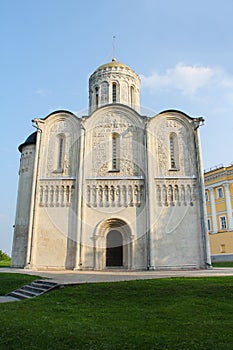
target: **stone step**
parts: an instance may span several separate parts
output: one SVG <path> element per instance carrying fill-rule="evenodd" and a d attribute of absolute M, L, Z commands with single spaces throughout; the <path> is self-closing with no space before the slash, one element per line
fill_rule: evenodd
<path fill-rule="evenodd" d="M 33 286 L 44 289 L 48 290 L 47 289 L 55 287 L 58 284 L 54 282 L 49 282 L 41 280 L 37 280 L 35 281 L 34 281 L 30 284 Z"/>
<path fill-rule="evenodd" d="M 18 290 L 15 291 L 7 294 L 7 296 L 10 296 L 20 300 L 27 299 L 28 299 L 32 297 L 27 295 L 23 293 L 22 293 Z"/>
<path fill-rule="evenodd" d="M 51 290 L 60 286 L 59 283 L 42 280 L 36 280 L 31 283 L 20 288 L 10 293 L 6 294 L 6 296 L 9 296 L 17 299 L 18 300 L 28 299 L 34 297 L 41 295 Z"/>
<path fill-rule="evenodd" d="M 34 286 L 31 284 L 32 285 L 27 285 L 21 288 L 22 289 L 23 289 L 34 292 L 36 294 L 40 294 L 46 291 L 48 289 L 46 288 L 47 289 L 41 288 L 37 288 L 39 287 Z"/>

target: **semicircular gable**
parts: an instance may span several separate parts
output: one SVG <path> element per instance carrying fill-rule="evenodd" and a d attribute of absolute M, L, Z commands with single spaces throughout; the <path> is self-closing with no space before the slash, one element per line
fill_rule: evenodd
<path fill-rule="evenodd" d="M 92 113 L 89 117 L 85 119 L 84 124 L 87 129 L 90 129 L 101 123 L 106 123 L 113 124 L 117 121 L 116 120 L 127 123 L 131 126 L 135 126 L 139 128 L 144 128 L 144 118 L 139 115 L 136 111 L 127 106 L 120 104 L 113 104 L 101 107 Z"/>
<path fill-rule="evenodd" d="M 158 127 L 159 123 L 160 120 L 173 121 L 182 124 L 187 130 L 192 131 L 193 129 L 193 123 L 195 119 L 180 111 L 176 110 L 167 110 L 162 112 L 152 117 L 149 121 L 149 127 Z"/>
<path fill-rule="evenodd" d="M 40 119 L 45 123 L 47 127 L 52 128 L 54 124 L 60 123 L 61 125 L 60 127 L 62 128 L 62 124 L 64 128 L 67 128 L 67 125 L 71 125 L 73 128 L 77 129 L 77 127 L 79 127 L 80 122 L 80 118 L 79 118 L 74 114 L 71 112 L 63 110 L 58 110 L 60 111 L 55 111 L 51 113 L 43 119 Z"/>

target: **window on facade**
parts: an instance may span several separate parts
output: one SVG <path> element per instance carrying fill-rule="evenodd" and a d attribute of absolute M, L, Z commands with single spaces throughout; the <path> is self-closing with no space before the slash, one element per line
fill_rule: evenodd
<path fill-rule="evenodd" d="M 95 103 L 98 108 L 99 100 L 99 89 L 97 86 L 95 89 Z"/>
<path fill-rule="evenodd" d="M 112 137 L 112 169 L 113 171 L 117 171 L 119 167 L 119 135 L 117 134 L 113 134 Z"/>
<path fill-rule="evenodd" d="M 223 188 L 222 187 L 218 187 L 220 188 L 217 188 L 217 198 L 223 198 L 224 196 L 223 192 Z"/>
<path fill-rule="evenodd" d="M 207 219 L 208 232 L 209 231 L 211 231 L 211 223 L 210 219 Z"/>
<path fill-rule="evenodd" d="M 116 101 L 116 87 L 117 89 L 116 83 L 113 83 L 112 86 L 112 102 L 115 103 Z"/>
<path fill-rule="evenodd" d="M 131 107 L 135 106 L 134 105 L 134 88 L 132 85 L 130 88 L 130 99 Z"/>
<path fill-rule="evenodd" d="M 171 134 L 170 137 L 170 141 L 169 139 L 170 143 L 170 168 L 172 169 L 176 169 L 175 153 L 175 135 Z"/>
<path fill-rule="evenodd" d="M 225 230 L 227 228 L 226 221 L 226 217 L 224 216 L 220 216 L 220 230 Z"/>
<path fill-rule="evenodd" d="M 57 160 L 58 158 L 57 166 L 58 170 L 62 170 L 63 166 L 64 150 L 65 140 L 64 135 L 58 135 L 58 156 Z"/>
<path fill-rule="evenodd" d="M 207 190 L 205 193 L 205 200 L 208 201 L 209 201 L 209 197 L 208 192 Z"/>
<path fill-rule="evenodd" d="M 225 244 L 220 244 L 220 253 L 225 253 L 226 251 Z"/>

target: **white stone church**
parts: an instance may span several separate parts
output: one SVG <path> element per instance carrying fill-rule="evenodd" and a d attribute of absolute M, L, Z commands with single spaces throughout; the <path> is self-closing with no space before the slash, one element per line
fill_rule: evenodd
<path fill-rule="evenodd" d="M 19 147 L 21 154 L 19 184 L 12 257 L 12 267 L 39 269 L 85 269 L 98 270 L 119 269 L 136 270 L 175 269 L 191 269 L 208 268 L 211 264 L 210 260 L 203 189 L 203 181 L 199 135 L 199 127 L 204 118 L 193 118 L 178 110 L 166 110 L 152 117 L 140 115 L 140 77 L 129 67 L 113 59 L 110 63 L 105 64 L 96 69 L 89 79 L 89 114 L 81 118 L 66 110 L 56 111 L 41 119 L 34 119 L 33 123 L 37 131 L 28 137 Z"/>

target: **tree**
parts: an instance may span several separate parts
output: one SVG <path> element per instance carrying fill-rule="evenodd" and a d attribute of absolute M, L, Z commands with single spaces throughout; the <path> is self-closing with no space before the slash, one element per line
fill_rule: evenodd
<path fill-rule="evenodd" d="M 0 261 L 3 260 L 8 260 L 11 258 L 6 254 L 8 253 L 3 252 L 0 248 Z"/>

